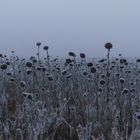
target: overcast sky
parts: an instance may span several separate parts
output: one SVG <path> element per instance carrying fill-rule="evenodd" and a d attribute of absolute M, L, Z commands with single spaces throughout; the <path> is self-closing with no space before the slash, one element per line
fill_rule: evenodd
<path fill-rule="evenodd" d="M 46 45 L 50 45 L 50 53 L 55 56 L 66 56 L 68 51 L 74 51 L 77 53 L 84 52 L 88 55 L 92 57 L 98 56 L 104 56 L 105 54 L 104 44 L 111 41 L 114 47 L 112 51 L 112 55 L 116 55 L 120 53 L 124 54 L 126 56 L 139 56 L 140 50 L 140 0 L 0 0 L 0 52 L 9 54 L 10 50 L 15 50 L 17 55 L 22 56 L 27 56 L 34 55 L 37 49 L 35 45 L 38 41 L 42 42 L 42 46 Z M 43 49 L 42 52 L 43 55 Z"/>

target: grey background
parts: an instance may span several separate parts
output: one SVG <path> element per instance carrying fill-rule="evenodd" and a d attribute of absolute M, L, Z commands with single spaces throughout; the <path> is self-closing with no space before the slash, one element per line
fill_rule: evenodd
<path fill-rule="evenodd" d="M 35 45 L 38 41 L 42 42 L 42 46 L 46 45 L 46 44 L 50 46 L 50 54 L 54 56 L 67 56 L 67 52 L 71 51 L 75 51 L 76 53 L 85 52 L 88 56 L 93 57 L 105 56 L 106 52 L 103 47 L 106 42 L 112 42 L 114 46 L 112 51 L 112 55 L 116 55 L 120 53 L 124 54 L 124 56 L 131 56 L 129 57 L 139 56 L 140 48 L 140 0 L 0 0 L 0 51 L 3 53 L 10 54 L 11 50 L 15 50 L 17 55 L 27 57 L 35 54 L 37 49 Z M 44 55 L 42 48 L 41 54 Z"/>

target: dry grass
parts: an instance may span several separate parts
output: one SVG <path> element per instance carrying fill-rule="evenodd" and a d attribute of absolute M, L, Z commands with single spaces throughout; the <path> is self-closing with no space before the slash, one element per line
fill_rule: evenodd
<path fill-rule="evenodd" d="M 108 52 L 107 57 L 99 60 L 88 61 L 85 54 L 81 53 L 79 58 L 74 52 L 70 52 L 68 58 L 65 60 L 61 60 L 57 58 L 53 59 L 49 56 L 49 46 L 45 47 L 46 55 L 46 59 L 42 60 L 41 58 L 40 51 L 41 44 L 37 44 L 38 49 L 37 58 L 33 57 L 30 60 L 20 59 L 16 57 L 13 51 L 11 57 L 1 57 L 0 70 L 0 123 L 0 139 L 5 140 L 81 140 L 140 140 L 140 131 L 139 124 L 140 116 L 139 114 L 140 110 L 139 106 L 140 102 L 140 71 L 139 58 L 132 63 L 126 59 L 121 55 L 115 58 L 110 58 L 110 52 L 112 48 L 112 44 L 109 44 L 104 45 Z"/>

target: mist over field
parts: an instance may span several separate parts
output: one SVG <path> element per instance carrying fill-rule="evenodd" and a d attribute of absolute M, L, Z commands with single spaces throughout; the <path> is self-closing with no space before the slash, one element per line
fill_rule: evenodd
<path fill-rule="evenodd" d="M 21 1 L 17 0 L 1 0 L 0 5 L 0 140 L 140 140 L 140 58 L 139 54 L 140 50 L 140 20 L 139 16 L 140 10 L 140 0 L 115 0 L 117 1 L 109 0 L 41 0 L 25 0 Z"/>
<path fill-rule="evenodd" d="M 106 42 L 112 42 L 114 46 L 114 51 L 113 49 L 112 55 L 116 55 L 120 53 L 124 54 L 125 56 L 132 57 L 139 56 L 140 40 L 139 42 L 140 30 L 139 26 L 140 24 L 140 20 L 139 15 L 140 11 L 139 7 L 140 3 L 139 0 L 131 1 L 133 0 L 119 0 L 115 1 L 109 0 L 104 1 L 98 0 L 68 0 L 70 1 L 62 0 L 44 0 L 40 1 L 36 0 L 27 0 L 21 1 L 17 0 L 7 1 L 1 1 L 0 4 L 0 45 L 0 51 L 7 54 L 13 50 L 15 50 L 17 55 L 27 57 L 36 53 L 35 44 L 38 41 L 42 42 L 44 45 L 48 44 L 51 48 L 51 55 L 58 56 L 66 56 L 68 51 L 75 51 L 76 53 L 85 52 L 88 56 L 93 57 L 97 57 L 104 56 L 105 52 L 102 50 L 103 46 Z"/>

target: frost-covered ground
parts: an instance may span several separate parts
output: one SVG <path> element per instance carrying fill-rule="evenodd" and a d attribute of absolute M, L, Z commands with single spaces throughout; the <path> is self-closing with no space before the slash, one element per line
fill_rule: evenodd
<path fill-rule="evenodd" d="M 107 57 L 99 59 L 87 60 L 87 56 L 82 53 L 79 56 L 73 52 L 68 52 L 68 57 L 64 60 L 59 59 L 59 57 L 51 59 L 48 46 L 43 47 L 47 57 L 42 60 L 39 52 L 41 43 L 37 43 L 38 50 L 37 57 L 31 56 L 30 60 L 21 59 L 12 51 L 12 56 L 6 56 L 0 53 L 0 140 L 106 140 L 140 140 L 140 130 L 139 126 L 140 114 L 140 59 L 137 59 L 133 62 L 125 58 L 121 55 L 110 59 L 110 50 L 112 49 L 112 45 L 108 43 L 105 46 L 107 53 Z"/>

